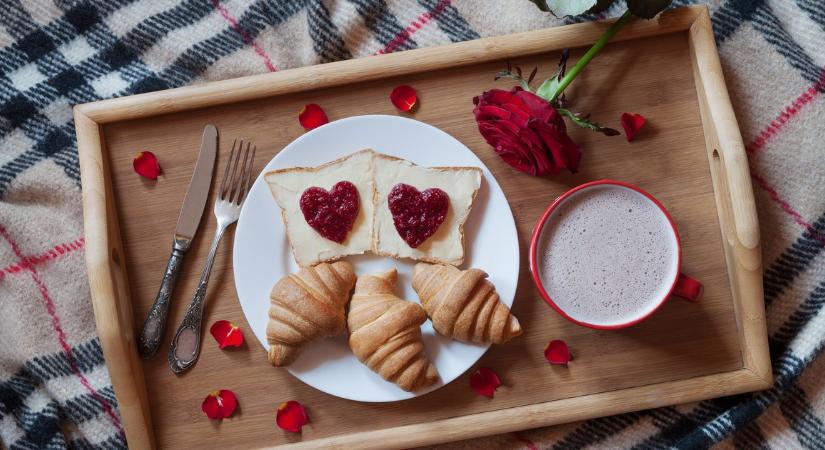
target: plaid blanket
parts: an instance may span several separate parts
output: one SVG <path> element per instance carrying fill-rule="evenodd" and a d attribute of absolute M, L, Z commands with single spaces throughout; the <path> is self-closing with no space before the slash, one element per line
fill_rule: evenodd
<path fill-rule="evenodd" d="M 463 0 L 110 0 L 94 3 L 59 0 L 3 0 L 0 11 L 0 346 L 0 448 L 124 448 L 125 442 L 117 404 L 96 336 L 84 266 L 78 163 L 71 113 L 72 104 L 201 82 L 558 25 L 564 22 L 540 13 L 526 0 L 473 1 Z M 747 147 L 762 229 L 765 268 L 764 281 L 775 386 L 767 391 L 450 444 L 451 447 L 486 448 L 678 447 L 815 448 L 825 447 L 825 358 L 816 358 L 823 350 L 825 287 L 825 125 L 825 6 L 821 0 L 731 0 L 710 2 L 714 29 L 733 102 Z M 624 7 L 615 4 L 604 16 L 617 16 Z M 588 15 L 566 21 L 596 20 Z"/>

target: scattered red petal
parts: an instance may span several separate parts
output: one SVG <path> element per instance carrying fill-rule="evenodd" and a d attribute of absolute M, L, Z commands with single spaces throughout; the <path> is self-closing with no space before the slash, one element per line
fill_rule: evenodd
<path fill-rule="evenodd" d="M 155 155 L 149 151 L 141 151 L 133 158 L 133 168 L 136 173 L 141 176 L 149 179 L 156 180 L 161 171 L 159 164 Z"/>
<path fill-rule="evenodd" d="M 323 109 L 317 104 L 308 104 L 304 106 L 299 114 L 299 119 L 300 125 L 308 131 L 330 122 Z"/>
<path fill-rule="evenodd" d="M 547 360 L 550 364 L 565 365 L 570 362 L 572 358 L 567 345 L 563 340 L 553 340 L 548 343 L 544 353 Z"/>
<path fill-rule="evenodd" d="M 417 92 L 411 86 L 405 85 L 395 87 L 390 94 L 390 99 L 394 106 L 401 111 L 408 112 L 415 108 L 417 104 Z"/>
<path fill-rule="evenodd" d="M 646 121 L 645 117 L 640 114 L 630 113 L 623 113 L 621 116 L 620 121 L 625 131 L 626 137 L 628 142 L 633 141 L 639 131 L 645 123 Z"/>
<path fill-rule="evenodd" d="M 202 404 L 202 410 L 210 419 L 219 420 L 232 416 L 237 406 L 237 400 L 235 394 L 230 390 L 223 389 L 218 391 L 214 391 L 205 398 Z"/>
<path fill-rule="evenodd" d="M 227 347 L 240 347 L 244 341 L 244 337 L 242 331 L 236 326 L 230 322 L 225 320 L 218 320 L 210 328 L 210 332 L 218 343 L 220 348 L 223 349 Z"/>
<path fill-rule="evenodd" d="M 276 418 L 277 425 L 283 430 L 296 433 L 301 432 L 302 427 L 309 421 L 303 406 L 298 401 L 291 400 L 281 404 L 278 408 Z"/>
<path fill-rule="evenodd" d="M 497 374 L 491 369 L 482 367 L 470 376 L 470 387 L 479 395 L 493 398 L 495 390 L 502 384 Z"/>

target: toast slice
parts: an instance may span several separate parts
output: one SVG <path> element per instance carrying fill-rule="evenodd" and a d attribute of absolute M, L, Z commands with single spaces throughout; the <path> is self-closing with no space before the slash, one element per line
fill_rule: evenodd
<path fill-rule="evenodd" d="M 375 154 L 372 150 L 366 149 L 316 167 L 299 167 L 269 171 L 265 175 L 265 179 L 281 211 L 286 231 L 296 262 L 304 268 L 323 262 L 333 261 L 347 255 L 360 254 L 372 249 L 373 237 L 372 225 L 374 208 L 374 189 L 373 162 Z M 358 189 L 359 209 L 350 231 L 342 243 L 325 238 L 307 223 L 300 207 L 300 199 L 304 191 L 311 187 L 319 187 L 328 191 L 337 183 L 343 181 L 349 181 Z"/>
<path fill-rule="evenodd" d="M 375 199 L 375 209 L 373 224 L 373 253 L 399 258 L 408 258 L 433 263 L 460 265 L 464 259 L 464 235 L 463 228 L 481 184 L 481 170 L 476 167 L 426 167 L 415 165 L 409 161 L 378 153 L 374 157 Z M 431 188 L 442 189 L 449 197 L 449 205 L 445 219 L 432 235 L 414 249 L 401 237 L 395 226 L 388 202 L 389 192 L 399 183 L 410 185 L 421 191 Z"/>

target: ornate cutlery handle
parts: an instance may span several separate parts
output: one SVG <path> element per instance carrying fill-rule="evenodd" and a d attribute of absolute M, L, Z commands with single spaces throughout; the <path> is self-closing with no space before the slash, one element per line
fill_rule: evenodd
<path fill-rule="evenodd" d="M 185 238 L 175 236 L 172 252 L 168 261 L 157 296 L 142 327 L 138 343 L 140 355 L 146 359 L 154 355 L 159 347 L 166 325 L 171 296 L 174 289 L 185 253 L 188 249 L 191 241 Z"/>
<path fill-rule="evenodd" d="M 171 370 L 178 375 L 190 368 L 198 359 L 200 348 L 202 325 L 202 317 L 208 282 L 212 267 L 220 240 L 226 228 L 224 225 L 218 231 L 214 239 L 194 297 L 186 313 L 173 338 L 168 356 L 168 360 Z"/>

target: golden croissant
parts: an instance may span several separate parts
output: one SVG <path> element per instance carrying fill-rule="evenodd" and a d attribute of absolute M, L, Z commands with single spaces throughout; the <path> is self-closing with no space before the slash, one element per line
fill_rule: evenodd
<path fill-rule="evenodd" d="M 443 335 L 466 342 L 485 343 L 491 342 L 497 344 L 503 343 L 522 333 L 519 322 L 511 313 L 507 306 L 501 302 L 493 284 L 486 279 L 487 275 L 483 270 L 475 269 L 461 270 L 453 266 L 436 264 L 419 263 L 413 269 L 412 286 L 420 297 L 422 305 L 430 318 L 436 331 Z"/>
<path fill-rule="evenodd" d="M 353 352 L 360 361 L 387 380 L 393 382 L 406 391 L 413 391 L 437 382 L 438 373 L 425 354 L 420 327 L 426 320 L 426 314 L 420 305 L 401 299 L 393 294 L 397 277 L 395 268 L 383 273 L 358 277 L 348 314 L 347 320 L 350 332 L 349 344 Z"/>
<path fill-rule="evenodd" d="M 273 288 L 270 297 L 269 321 L 267 326 L 268 356 L 271 363 L 276 366 L 287 366 L 295 361 L 306 344 L 318 338 L 336 335 L 344 331 L 346 326 L 345 309 L 356 278 L 351 264 L 345 260 L 332 263 L 324 263 L 311 267 L 303 268 L 295 274 L 289 274 L 280 279 Z"/>

